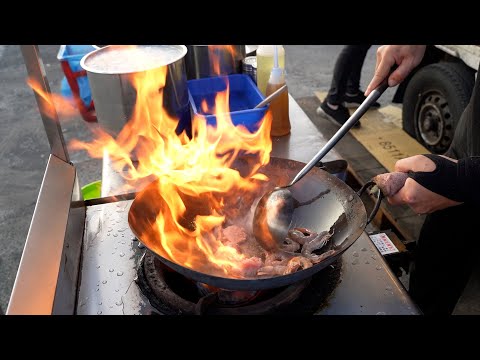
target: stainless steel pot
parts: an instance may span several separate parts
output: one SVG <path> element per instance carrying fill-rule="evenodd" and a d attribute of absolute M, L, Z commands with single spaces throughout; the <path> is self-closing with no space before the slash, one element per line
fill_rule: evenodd
<path fill-rule="evenodd" d="M 227 75 L 231 74 L 242 73 L 242 61 L 246 55 L 245 45 L 187 45 L 188 52 L 185 59 L 187 76 L 188 80 L 217 76 L 219 75 L 215 70 L 214 64 L 215 58 L 219 58 L 220 70 L 220 75 Z M 234 54 L 230 53 L 233 48 Z"/>
<path fill-rule="evenodd" d="M 136 100 L 136 91 L 132 85 L 131 80 L 132 75 L 164 66 L 168 67 L 164 90 L 163 105 L 170 115 L 179 118 L 177 133 L 186 130 L 190 133 L 191 125 L 191 115 L 189 103 L 187 83 L 184 60 L 188 49 L 183 45 L 139 45 L 134 47 L 122 45 L 109 45 L 92 52 L 83 57 L 81 61 L 82 68 L 86 69 L 98 121 L 105 129 L 115 135 L 119 133 L 125 124 L 131 117 Z M 148 60 L 141 63 L 135 62 L 142 55 Z"/>

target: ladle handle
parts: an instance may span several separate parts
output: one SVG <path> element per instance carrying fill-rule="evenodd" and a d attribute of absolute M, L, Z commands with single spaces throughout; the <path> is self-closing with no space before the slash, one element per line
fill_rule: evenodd
<path fill-rule="evenodd" d="M 288 186 L 293 185 L 305 176 L 337 143 L 359 120 L 367 111 L 370 107 L 383 93 L 388 87 L 387 77 L 377 88 L 373 90 L 357 109 L 342 126 L 324 146 L 294 178 Z"/>
<path fill-rule="evenodd" d="M 254 109 L 260 108 L 266 105 L 271 102 L 271 101 L 277 97 L 287 89 L 287 84 L 285 84 L 274 92 L 272 93 L 257 105 L 256 105 Z"/>

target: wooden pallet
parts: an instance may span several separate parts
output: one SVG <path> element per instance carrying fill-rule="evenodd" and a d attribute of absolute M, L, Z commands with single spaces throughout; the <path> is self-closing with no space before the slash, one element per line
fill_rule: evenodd
<path fill-rule="evenodd" d="M 369 110 L 361 119 L 361 127 L 349 130 L 351 134 L 362 146 L 351 145 L 352 153 L 342 154 L 349 164 L 348 172 L 361 186 L 377 174 L 394 171 L 395 162 L 399 159 L 415 155 L 429 153 L 429 151 L 406 133 L 402 128 L 401 119 L 401 108 L 390 105 L 379 109 Z M 408 206 L 393 206 L 384 200 L 377 216 L 374 221 L 379 228 L 383 228 L 387 223 L 391 223 L 398 231 L 406 244 L 417 241 L 425 216 L 416 215 Z M 325 98 L 326 92 L 315 92 L 316 97 L 321 101 Z"/>

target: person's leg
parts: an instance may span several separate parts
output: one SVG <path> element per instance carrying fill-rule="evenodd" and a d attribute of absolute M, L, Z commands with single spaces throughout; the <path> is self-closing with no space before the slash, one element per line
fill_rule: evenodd
<path fill-rule="evenodd" d="M 345 93 L 349 76 L 354 66 L 355 61 L 357 61 L 359 52 L 358 45 L 346 45 L 342 50 L 337 58 L 333 72 L 331 84 L 330 88 L 327 95 L 326 100 L 329 104 L 334 105 L 339 105 L 343 102 L 343 98 Z"/>
<path fill-rule="evenodd" d="M 348 119 L 350 115 L 348 109 L 343 106 L 343 99 L 345 94 L 348 77 L 352 69 L 353 61 L 355 61 L 356 45 L 346 45 L 342 50 L 337 58 L 333 72 L 331 86 L 325 99 L 317 110 L 318 115 L 322 113 L 339 125 L 343 125 Z M 360 126 L 360 122 L 357 122 L 356 126 Z"/>
<path fill-rule="evenodd" d="M 478 260 L 478 251 L 480 247 L 480 243 L 477 239 L 478 235 L 472 236 L 471 231 L 473 224 L 470 219 L 475 210 L 464 205 L 460 205 L 436 212 L 427 216 L 421 231 L 414 255 L 414 265 L 410 275 L 409 292 L 414 302 L 418 305 L 425 315 L 446 315 L 451 314 L 471 274 L 473 263 Z"/>
<path fill-rule="evenodd" d="M 347 79 L 346 91 L 346 95 L 355 96 L 359 93 L 360 89 L 360 83 L 361 73 L 366 55 L 371 45 L 356 45 L 356 51 L 351 55 L 353 56 L 351 70 Z"/>
<path fill-rule="evenodd" d="M 360 88 L 360 82 L 361 74 L 365 58 L 369 49 L 370 49 L 371 45 L 357 45 L 354 54 L 354 59 L 352 62 L 352 66 L 351 71 L 347 80 L 346 88 L 344 98 L 344 105 L 347 107 L 356 107 L 360 105 L 366 98 L 363 91 Z M 376 102 L 370 106 L 376 108 L 380 107 L 380 103 Z"/>

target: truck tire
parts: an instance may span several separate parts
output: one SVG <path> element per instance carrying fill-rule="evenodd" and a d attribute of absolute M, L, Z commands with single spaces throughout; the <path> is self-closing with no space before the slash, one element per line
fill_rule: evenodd
<path fill-rule="evenodd" d="M 444 62 L 428 65 L 419 70 L 411 79 L 405 92 L 402 115 L 403 129 L 433 153 L 444 153 L 451 144 L 456 126 L 461 115 L 468 103 L 474 86 L 474 71 L 462 63 L 448 63 Z"/>

